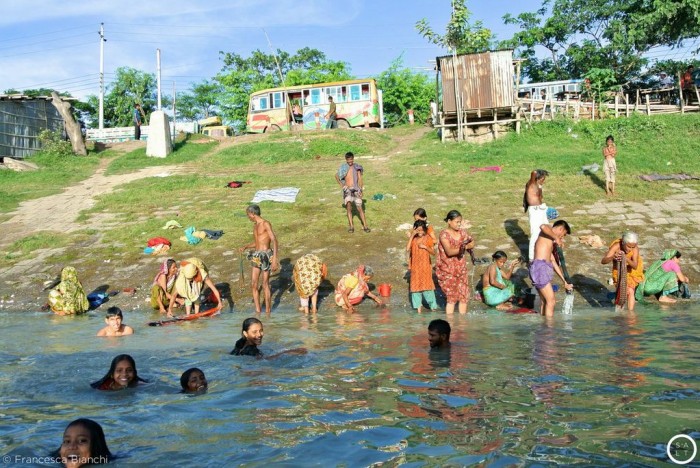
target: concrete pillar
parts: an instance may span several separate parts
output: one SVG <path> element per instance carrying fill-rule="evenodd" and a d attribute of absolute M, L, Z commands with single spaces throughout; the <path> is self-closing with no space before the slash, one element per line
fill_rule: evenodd
<path fill-rule="evenodd" d="M 149 130 L 146 152 L 147 156 L 164 158 L 173 151 L 171 138 L 171 134 L 168 116 L 162 111 L 155 111 L 150 115 Z"/>

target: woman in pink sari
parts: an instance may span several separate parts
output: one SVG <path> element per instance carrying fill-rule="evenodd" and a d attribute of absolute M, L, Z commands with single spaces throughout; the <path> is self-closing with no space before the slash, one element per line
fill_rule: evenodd
<path fill-rule="evenodd" d="M 474 247 L 474 239 L 466 230 L 461 228 L 462 217 L 458 210 L 451 210 L 446 217 L 447 228 L 442 230 L 439 236 L 438 249 L 438 258 L 436 264 L 436 274 L 440 288 L 446 297 L 446 314 L 454 313 L 455 304 L 459 303 L 458 309 L 461 314 L 466 313 L 469 296 L 469 287 L 467 263 L 465 251 Z"/>
<path fill-rule="evenodd" d="M 354 306 L 360 303 L 366 295 L 380 305 L 382 304 L 381 299 L 370 292 L 367 282 L 373 275 L 373 269 L 368 266 L 360 265 L 355 272 L 343 276 L 338 283 L 335 292 L 335 300 L 336 304 L 351 313 L 354 313 Z"/>

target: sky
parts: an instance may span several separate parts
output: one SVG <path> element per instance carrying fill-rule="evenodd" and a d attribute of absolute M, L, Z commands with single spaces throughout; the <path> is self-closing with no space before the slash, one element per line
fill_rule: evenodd
<path fill-rule="evenodd" d="M 105 81 L 108 86 L 118 67 L 127 66 L 151 73 L 156 73 L 156 48 L 161 50 L 162 93 L 170 95 L 175 85 L 177 92 L 188 90 L 193 83 L 212 78 L 222 67 L 219 51 L 234 52 L 246 57 L 255 49 L 268 53 L 277 48 L 291 53 L 303 47 L 320 49 L 329 59 L 348 62 L 352 74 L 360 78 L 377 75 L 387 69 L 392 61 L 402 55 L 406 68 L 427 72 L 436 56 L 446 55 L 447 51 L 431 44 L 417 33 L 414 23 L 425 17 L 436 32 L 443 33 L 450 14 L 450 0 L 224 0 L 219 2 L 195 0 L 149 0 L 128 2 L 113 0 L 0 0 L 3 13 L 0 19 L 0 92 L 10 89 L 20 90 L 44 87 L 69 92 L 80 99 L 99 92 L 99 27 L 104 22 L 105 39 L 104 47 Z M 467 4 L 476 20 L 480 20 L 501 39 L 509 38 L 515 29 L 502 23 L 503 14 L 537 10 L 540 0 L 469 0 Z"/>
<path fill-rule="evenodd" d="M 104 22 L 105 38 L 105 81 L 108 86 L 118 67 L 127 66 L 151 73 L 156 73 L 156 48 L 161 50 L 162 93 L 170 95 L 174 87 L 179 92 L 188 90 L 192 84 L 211 78 L 222 69 L 219 51 L 236 53 L 247 58 L 255 48 L 267 53 L 276 48 L 292 53 L 303 47 L 315 48 L 324 52 L 329 59 L 347 62 L 353 75 L 359 78 L 375 76 L 386 70 L 394 59 L 402 55 L 405 67 L 432 74 L 430 61 L 449 52 L 429 43 L 417 33 L 414 23 L 425 17 L 435 32 L 443 34 L 451 11 L 451 0 L 220 0 L 144 0 L 140 1 L 108 0 L 0 0 L 0 93 L 10 89 L 54 88 L 82 99 L 99 91 L 99 27 Z M 538 10 L 542 0 L 468 0 L 467 5 L 473 14 L 473 20 L 481 20 L 500 40 L 511 37 L 516 28 L 503 24 L 502 15 Z M 689 55 L 687 50 L 656 52 L 656 58 L 684 59 Z"/>

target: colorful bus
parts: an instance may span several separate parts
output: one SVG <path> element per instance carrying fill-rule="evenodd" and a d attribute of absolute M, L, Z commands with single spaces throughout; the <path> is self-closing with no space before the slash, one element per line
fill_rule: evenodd
<path fill-rule="evenodd" d="M 329 96 L 336 104 L 337 122 L 338 128 L 347 128 L 368 126 L 381 127 L 382 118 L 381 91 L 377 89 L 375 79 L 365 79 L 275 88 L 258 91 L 251 94 L 246 129 L 250 133 L 261 133 L 284 130 L 297 129 L 311 130 L 325 128 L 326 120 L 325 116 L 329 109 Z"/>

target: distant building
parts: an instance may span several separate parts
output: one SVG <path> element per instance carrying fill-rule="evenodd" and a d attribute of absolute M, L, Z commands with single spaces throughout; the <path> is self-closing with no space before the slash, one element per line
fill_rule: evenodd
<path fill-rule="evenodd" d="M 17 94 L 13 95 L 0 95 L 0 157 L 24 158 L 37 152 L 42 148 L 38 137 L 42 131 L 48 129 L 55 132 L 64 132 L 64 122 L 57 109 L 52 105 L 50 97 L 32 97 Z"/>

